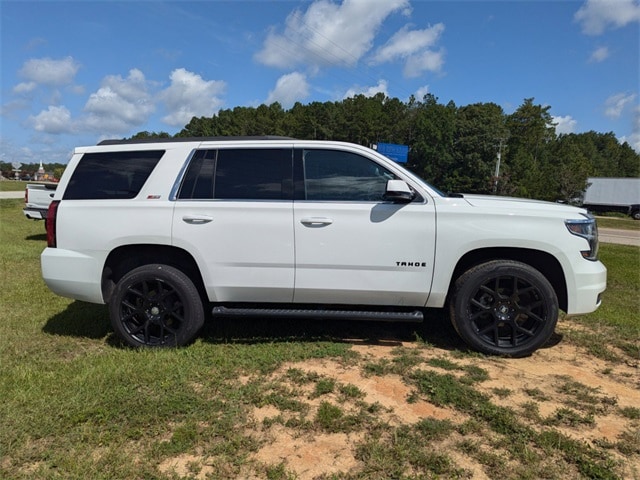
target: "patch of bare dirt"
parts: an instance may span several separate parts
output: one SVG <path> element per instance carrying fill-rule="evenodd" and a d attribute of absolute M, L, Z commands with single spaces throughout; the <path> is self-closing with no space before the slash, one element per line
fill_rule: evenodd
<path fill-rule="evenodd" d="M 402 376 L 394 374 L 367 375 L 362 366 L 367 362 L 393 361 L 401 351 L 414 353 L 421 361 L 415 368 L 443 372 L 427 363 L 432 359 L 446 360 L 461 367 L 470 366 L 479 367 L 487 373 L 488 379 L 475 384 L 475 388 L 491 397 L 495 404 L 508 407 L 521 414 L 524 421 L 535 427 L 547 425 L 572 438 L 584 441 L 591 445 L 614 444 L 633 428 L 638 429 L 640 421 L 625 418 L 620 409 L 640 407 L 640 371 L 636 365 L 609 362 L 587 355 L 575 346 L 564 344 L 541 350 L 524 359 L 506 359 L 491 357 L 458 356 L 442 349 L 426 347 L 419 343 L 395 341 L 376 345 L 354 342 L 352 349 L 360 357 L 357 362 L 344 362 L 328 359 L 314 359 L 303 362 L 285 364 L 263 381 L 275 391 L 282 387 L 306 407 L 300 410 L 282 409 L 270 404 L 254 408 L 252 412 L 252 434 L 262 445 L 244 468 L 242 478 L 261 478 L 266 468 L 282 465 L 300 480 L 312 479 L 342 472 L 357 472 L 363 466 L 355 453 L 367 434 L 366 428 L 332 434 L 311 426 L 322 402 L 329 402 L 339 406 L 347 414 L 357 413 L 359 402 L 378 406 L 375 414 L 378 420 L 394 427 L 414 424 L 426 418 L 447 420 L 459 426 L 469 418 L 455 409 L 433 405 L 417 394 Z M 183 477 L 201 479 L 216 476 L 213 460 L 193 453 L 170 458 L 159 466 L 161 472 Z M 473 479 L 493 478 L 477 460 L 456 450 L 456 437 L 440 444 L 450 458 Z M 337 386 L 352 385 L 361 393 L 357 400 L 340 398 L 338 386 L 331 392 L 318 395 L 314 389 L 319 378 L 333 380 Z M 637 455 L 625 457 L 611 449 L 609 453 L 621 463 L 624 478 L 640 479 L 640 462 Z M 309 381 L 296 384 L 288 374 L 292 370 L 302 373 Z M 248 376 L 240 378 L 243 385 L 257 379 Z M 293 426 L 287 426 L 287 420 L 296 420 Z M 301 422 L 307 422 L 307 428 L 300 428 Z M 465 374 L 462 367 L 456 374 Z"/>
<path fill-rule="evenodd" d="M 207 475 L 211 475 L 215 472 L 212 466 L 203 464 L 206 460 L 204 457 L 190 454 L 181 454 L 179 456 L 166 460 L 159 465 L 159 470 L 164 474 L 175 474 L 182 478 L 186 477 L 190 478 L 194 478 L 198 480 L 203 480 L 207 478 Z"/>
<path fill-rule="evenodd" d="M 373 376 L 364 376 L 360 365 L 351 365 L 345 366 L 335 361 L 314 359 L 302 364 L 287 364 L 282 369 L 297 368 L 308 373 L 315 373 L 324 377 L 331 378 L 342 384 L 350 384 L 358 387 L 365 395 L 364 400 L 369 403 L 381 405 L 387 413 L 385 415 L 385 420 L 393 425 L 405 423 L 415 423 L 426 417 L 441 419 L 450 419 L 457 416 L 455 411 L 438 407 L 420 399 L 411 402 L 407 401 L 413 389 L 402 381 L 401 377 L 397 375 Z M 388 349 L 379 347 L 372 347 L 373 357 L 379 359 L 391 354 Z M 362 348 L 353 348 L 357 351 L 362 351 Z"/>
<path fill-rule="evenodd" d="M 270 429 L 269 433 L 270 441 L 255 455 L 255 459 L 267 465 L 277 465 L 283 462 L 287 465 L 287 469 L 294 472 L 301 479 L 312 479 L 324 474 L 329 475 L 339 472 L 347 472 L 357 465 L 357 461 L 354 456 L 353 445 L 361 439 L 361 434 L 327 433 L 299 436 L 291 430 L 278 425 Z"/>
<path fill-rule="evenodd" d="M 558 345 L 552 348 L 535 352 L 531 357 L 520 359 L 483 359 L 473 363 L 489 372 L 490 380 L 483 382 L 478 388 L 486 393 L 492 393 L 500 389 L 507 389 L 511 392 L 502 398 L 494 394 L 493 403 L 509 407 L 520 407 L 525 414 L 534 404 L 541 419 L 549 419 L 562 409 L 574 410 L 585 418 L 591 417 L 593 423 L 581 423 L 576 425 L 554 424 L 555 428 L 568 436 L 594 445 L 600 441 L 616 442 L 629 427 L 632 422 L 618 413 L 620 408 L 640 406 L 640 373 L 637 368 L 623 364 L 614 364 L 586 355 L 572 345 Z"/>
<path fill-rule="evenodd" d="M 333 360 L 314 359 L 305 362 L 285 364 L 271 376 L 271 381 L 284 378 L 288 369 L 296 369 L 311 376 L 333 379 L 337 384 L 356 386 L 364 396 L 360 399 L 369 404 L 375 404 L 381 407 L 377 413 L 378 417 L 391 425 L 412 424 L 424 418 L 450 419 L 462 422 L 462 416 L 453 410 L 439 407 L 420 399 L 409 400 L 412 388 L 404 383 L 399 375 L 365 376 L 360 365 L 345 365 Z M 357 467 L 359 463 L 355 457 L 355 445 L 362 440 L 364 434 L 360 432 L 348 433 L 321 433 L 315 432 L 301 435 L 297 430 L 284 427 L 279 423 L 261 429 L 264 445 L 253 458 L 266 465 L 277 465 L 282 463 L 301 480 L 348 471 Z M 309 407 L 305 417 L 309 421 L 313 420 L 321 401 L 336 401 L 336 394 L 313 396 L 311 385 L 296 386 L 300 399 Z M 392 357 L 391 350 L 402 344 L 396 342 L 391 346 L 353 346 L 354 350 L 364 357 L 376 360 Z M 265 420 L 280 416 L 289 417 L 294 416 L 289 412 L 283 412 L 269 405 L 254 409 L 253 418 L 257 424 L 263 424 Z M 352 413 L 353 406 L 341 405 L 348 413 Z"/>
<path fill-rule="evenodd" d="M 353 350 L 366 361 L 393 360 L 396 347 L 415 349 L 425 362 L 431 358 L 444 358 L 459 365 L 473 365 L 484 369 L 490 378 L 476 385 L 478 389 L 490 395 L 493 402 L 535 416 L 539 422 L 551 418 L 562 408 L 573 408 L 581 418 L 591 418 L 591 423 L 572 425 L 558 424 L 553 426 L 567 435 L 595 444 L 599 442 L 616 442 L 633 421 L 620 415 L 620 408 L 640 406 L 640 379 L 638 368 L 618 363 L 614 364 L 586 355 L 574 346 L 563 344 L 541 350 L 525 359 L 507 359 L 480 357 L 456 358 L 445 350 L 424 347 L 412 342 L 391 342 L 387 345 L 367 345 L 354 342 Z M 263 445 L 253 458 L 265 466 L 283 464 L 301 480 L 358 469 L 359 463 L 355 456 L 355 447 L 365 433 L 301 433 L 277 423 L 263 423 L 284 413 L 274 406 L 265 406 L 252 411 Z M 411 395 L 414 389 L 398 375 L 366 376 L 362 369 L 362 362 L 346 364 L 331 360 L 311 360 L 304 362 L 284 365 L 270 377 L 272 381 L 286 381 L 285 373 L 292 368 L 310 374 L 335 380 L 339 384 L 356 386 L 364 395 L 361 401 L 382 406 L 379 417 L 390 425 L 413 424 L 425 418 L 447 419 L 458 425 L 466 420 L 464 415 L 454 410 L 437 406 Z M 321 400 L 336 399 L 335 393 L 319 398 L 313 396 L 311 386 L 294 386 L 300 392 L 298 399 L 309 406 L 305 418 L 311 422 Z M 488 478 L 481 465 L 459 452 L 448 452 L 459 467 L 463 468 L 475 479 Z M 633 478 L 640 470 L 637 459 L 620 459 L 630 462 L 625 469 Z M 429 369 L 423 362 L 418 368 Z M 526 412 L 535 407 L 536 412 Z"/>

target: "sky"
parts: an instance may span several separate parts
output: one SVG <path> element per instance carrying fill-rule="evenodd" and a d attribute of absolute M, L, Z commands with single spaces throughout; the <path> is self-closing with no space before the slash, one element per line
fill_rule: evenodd
<path fill-rule="evenodd" d="M 92 145 L 103 139 L 128 137 L 142 131 L 177 133 L 194 117 L 209 117 L 221 110 L 278 102 L 287 110 L 297 103 L 337 101 L 359 94 L 371 96 L 379 92 L 402 101 L 432 93 L 443 104 L 497 103 L 509 115 L 528 98 L 550 108 L 558 133 L 611 132 L 640 152 L 640 0 L 419 0 L 203 1 L 0 1 L 1 82 L 0 97 L 0 161 L 27 163 L 67 163 L 75 146 Z"/>

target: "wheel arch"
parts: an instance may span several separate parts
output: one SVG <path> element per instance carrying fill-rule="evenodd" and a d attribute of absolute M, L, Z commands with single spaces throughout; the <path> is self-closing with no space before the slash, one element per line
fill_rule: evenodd
<path fill-rule="evenodd" d="M 204 284 L 197 262 L 187 251 L 174 246 L 150 244 L 135 244 L 121 246 L 111 251 L 105 262 L 102 273 L 101 285 L 104 301 L 108 303 L 118 281 L 128 272 L 140 266 L 157 263 L 171 266 L 180 270 L 191 279 L 198 290 L 204 302 L 208 301 Z"/>
<path fill-rule="evenodd" d="M 450 286 L 450 291 L 458 278 L 465 272 L 474 266 L 494 260 L 509 260 L 518 261 L 528 265 L 534 268 L 544 275 L 549 282 L 556 293 L 560 309 L 566 311 L 568 304 L 568 298 L 565 275 L 561 265 L 557 259 L 552 255 L 546 252 L 530 249 L 499 247 L 501 248 L 485 248 L 467 252 L 458 262 L 454 270 Z"/>

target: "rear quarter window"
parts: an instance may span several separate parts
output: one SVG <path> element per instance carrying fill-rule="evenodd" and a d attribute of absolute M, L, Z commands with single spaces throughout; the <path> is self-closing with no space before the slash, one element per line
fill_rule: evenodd
<path fill-rule="evenodd" d="M 98 199 L 128 199 L 133 198 L 137 195 L 162 156 L 166 152 L 162 150 L 152 150 L 150 151 L 138 151 L 87 153 L 80 160 L 63 195 L 63 200 Z"/>

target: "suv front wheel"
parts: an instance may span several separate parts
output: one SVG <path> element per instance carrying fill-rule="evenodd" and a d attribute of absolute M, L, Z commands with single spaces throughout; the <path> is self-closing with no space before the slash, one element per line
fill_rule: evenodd
<path fill-rule="evenodd" d="M 188 276 L 176 268 L 161 264 L 151 264 L 136 268 L 125 274 L 117 284 L 109 303 L 110 319 L 116 334 L 130 346 L 139 347 L 172 347 L 185 345 L 193 340 L 204 323 L 204 308 L 199 292 Z"/>
<path fill-rule="evenodd" d="M 474 348 L 485 353 L 516 357 L 526 356 L 546 343 L 554 332 L 558 317 L 558 301 L 554 290 L 547 279 L 539 271 L 524 263 L 507 260 L 496 260 L 475 266 L 460 276 L 456 282 L 450 304 L 450 314 L 453 325 L 464 341 Z"/>

